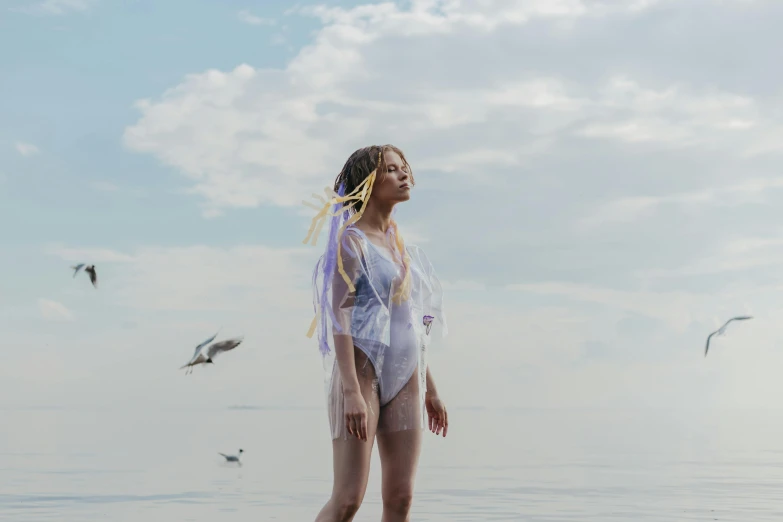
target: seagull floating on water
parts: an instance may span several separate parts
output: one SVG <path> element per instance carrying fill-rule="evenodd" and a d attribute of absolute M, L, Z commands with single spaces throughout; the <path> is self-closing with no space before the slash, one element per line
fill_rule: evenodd
<path fill-rule="evenodd" d="M 706 357 L 709 349 L 710 343 L 711 338 L 715 335 L 723 335 L 728 324 L 733 321 L 737 321 L 746 320 L 752 319 L 752 316 L 737 316 L 732 318 L 727 321 L 717 330 L 711 333 L 707 338 L 704 356 Z"/>
<path fill-rule="evenodd" d="M 241 467 L 240 457 L 243 453 L 243 449 L 239 449 L 238 451 L 238 455 L 227 455 L 219 452 L 219 454 L 225 458 L 227 463 L 228 462 L 237 462 Z"/>
<path fill-rule="evenodd" d="M 203 364 L 213 364 L 213 358 L 219 354 L 233 349 L 243 342 L 243 338 L 238 338 L 230 339 L 211 344 L 217 335 L 217 333 L 197 346 L 191 359 L 186 365 L 184 365 L 179 369 L 188 368 L 185 374 L 192 373 L 194 365 Z"/>
<path fill-rule="evenodd" d="M 83 269 L 89 276 L 91 282 L 93 286 L 97 288 L 97 276 L 96 271 L 94 265 L 86 265 L 85 263 L 81 263 L 71 267 L 74 271 L 73 275 L 74 279 L 78 273 Z"/>

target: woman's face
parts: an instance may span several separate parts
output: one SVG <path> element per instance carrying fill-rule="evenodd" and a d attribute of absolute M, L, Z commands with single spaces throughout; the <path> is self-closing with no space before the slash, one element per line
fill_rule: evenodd
<path fill-rule="evenodd" d="M 374 185 L 371 197 L 377 198 L 379 202 L 395 203 L 410 200 L 410 193 L 413 183 L 408 168 L 398 154 L 393 151 L 389 150 L 384 153 L 384 157 L 387 168 L 386 174 L 381 176 L 381 182 Z"/>

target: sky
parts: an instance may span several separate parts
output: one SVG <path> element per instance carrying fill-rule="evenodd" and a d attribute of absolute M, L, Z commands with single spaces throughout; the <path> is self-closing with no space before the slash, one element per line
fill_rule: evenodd
<path fill-rule="evenodd" d="M 432 350 L 431 370 L 449 408 L 778 408 L 781 364 L 783 181 L 779 169 L 783 147 L 783 72 L 776 64 L 783 4 L 770 0 L 411 0 L 403 2 L 140 0 L 3 0 L 0 6 L 0 270 L 0 329 L 0 408 L 260 406 L 274 408 L 323 408 L 322 366 L 315 341 L 304 337 L 312 317 L 310 275 L 323 246 L 302 245 L 313 212 L 300 203 L 330 184 L 351 152 L 369 144 L 392 143 L 405 150 L 417 181 L 411 200 L 400 206 L 398 220 L 405 238 L 426 250 L 444 284 L 450 334 Z M 220 337 L 245 335 L 242 346 L 186 378 L 180 370 L 197 344 L 220 329 Z M 747 313 L 755 319 L 731 326 L 703 358 L 705 336 L 731 316 Z M 93 289 L 84 274 L 72 278 L 70 264 L 96 263 L 100 287 Z"/>

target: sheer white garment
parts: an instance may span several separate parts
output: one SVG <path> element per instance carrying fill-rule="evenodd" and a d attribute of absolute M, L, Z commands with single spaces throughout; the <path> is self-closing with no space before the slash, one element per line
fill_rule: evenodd
<path fill-rule="evenodd" d="M 321 298 L 318 266 L 314 280 L 314 298 L 316 303 L 328 303 L 325 310 L 320 310 L 318 330 L 330 349 L 324 356 L 325 382 L 332 438 L 346 436 L 343 408 L 342 382 L 334 351 L 334 337 L 350 335 L 352 343 L 362 353 L 356 358 L 357 372 L 361 384 L 371 381 L 371 387 L 381 411 L 371 413 L 378 416 L 378 432 L 425 428 L 424 400 L 426 389 L 427 347 L 434 332 L 425 325 L 425 316 L 432 316 L 435 330 L 446 336 L 447 328 L 442 303 L 442 289 L 431 263 L 421 249 L 413 245 L 405 247 L 410 257 L 411 289 L 409 298 L 395 304 L 391 298 L 402 281 L 403 269 L 401 257 L 393 246 L 395 242 L 391 231 L 385 245 L 376 245 L 358 228 L 351 226 L 342 234 L 341 255 L 344 269 L 355 288 L 352 292 L 337 269 L 319 276 L 330 278 L 325 302 Z"/>

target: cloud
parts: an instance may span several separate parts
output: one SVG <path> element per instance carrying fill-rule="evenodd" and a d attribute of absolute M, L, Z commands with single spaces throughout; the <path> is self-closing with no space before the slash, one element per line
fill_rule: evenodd
<path fill-rule="evenodd" d="M 273 19 L 265 18 L 254 15 L 248 10 L 240 10 L 237 15 L 239 20 L 250 25 L 262 26 L 271 26 L 276 25 L 276 21 Z"/>
<path fill-rule="evenodd" d="M 618 222 L 629 222 L 654 215 L 657 210 L 667 205 L 687 205 L 692 207 L 696 205 L 713 205 L 727 207 L 731 207 L 749 203 L 756 203 L 766 201 L 768 193 L 771 189 L 777 189 L 783 187 L 783 179 L 777 178 L 750 179 L 724 187 L 710 187 L 695 191 L 659 196 L 638 196 L 621 198 L 611 202 L 595 210 L 580 223 L 585 226 L 594 226 Z"/>
<path fill-rule="evenodd" d="M 613 146 L 645 145 L 678 149 L 700 147 L 710 150 L 732 146 L 738 155 L 758 149 L 759 138 L 780 131 L 780 126 L 760 102 L 748 94 L 678 79 L 646 79 L 642 73 L 619 73 L 610 61 L 590 66 L 597 72 L 587 81 L 571 73 L 572 68 L 561 57 L 547 64 L 518 58 L 530 54 L 529 40 L 535 38 L 543 54 L 559 53 L 563 45 L 574 52 L 594 24 L 612 34 L 612 28 L 630 25 L 659 4 L 655 2 L 534 1 L 447 2 L 416 0 L 406 9 L 390 2 L 344 9 L 320 6 L 294 9 L 294 13 L 318 16 L 324 25 L 311 45 L 305 47 L 282 69 L 261 69 L 243 63 L 228 71 L 213 70 L 192 74 L 157 98 L 137 101 L 140 119 L 125 129 L 124 142 L 132 150 L 153 155 L 186 177 L 191 191 L 203 201 L 206 215 L 213 216 L 230 207 L 253 207 L 264 204 L 294 206 L 316 186 L 322 184 L 354 149 L 371 142 L 395 141 L 407 149 L 416 164 L 429 173 L 454 174 L 453 182 L 481 184 L 474 173 L 525 168 L 573 143 L 603 142 Z M 509 42 L 507 49 L 498 49 L 489 34 Z M 552 24 L 561 19 L 576 23 L 564 29 Z M 496 58 L 491 64 L 485 59 L 489 52 Z M 499 68 L 500 63 L 520 65 Z M 635 45 L 624 40 L 617 46 Z M 766 152 L 776 152 L 771 143 Z"/>
<path fill-rule="evenodd" d="M 39 153 L 40 151 L 38 147 L 32 144 L 23 142 L 15 142 L 14 145 L 18 153 L 25 157 L 33 156 Z"/>
<path fill-rule="evenodd" d="M 38 306 L 41 316 L 45 319 L 53 321 L 69 321 L 73 320 L 73 314 L 66 306 L 59 302 L 43 298 L 38 298 Z"/>
<path fill-rule="evenodd" d="M 461 280 L 486 289 L 551 281 L 626 292 L 661 292 L 669 297 L 641 296 L 659 306 L 682 293 L 697 310 L 678 308 L 687 317 L 705 306 L 701 297 L 743 284 L 747 293 L 776 280 L 770 263 L 777 253 L 760 251 L 745 259 L 721 249 L 753 229 L 753 237 L 773 237 L 783 214 L 777 210 L 781 122 L 783 104 L 773 86 L 783 81 L 783 74 L 768 67 L 779 30 L 770 21 L 783 14 L 780 4 L 735 2 L 520 2 L 498 1 L 382 3 L 348 8 L 315 7 L 294 9 L 292 13 L 317 16 L 323 25 L 283 68 L 261 68 L 248 64 L 191 74 L 159 96 L 137 102 L 139 118 L 126 127 L 123 139 L 128 149 L 153 156 L 171 168 L 203 208 L 204 215 L 215 217 L 239 207 L 294 206 L 330 182 L 351 151 L 366 144 L 392 142 L 404 148 L 416 175 L 416 192 L 398 215 L 403 234 L 411 243 L 427 238 L 426 249 L 443 279 L 459 288 Z M 686 321 L 665 310 L 652 315 L 670 328 L 685 328 Z M 557 304 L 581 305 L 564 295 L 515 293 L 520 300 L 536 295 Z M 311 212 L 297 214 L 306 230 Z M 728 73 L 727 60 L 740 72 Z M 712 280 L 707 268 L 720 269 Z"/>
<path fill-rule="evenodd" d="M 761 116 L 754 100 L 745 96 L 717 91 L 694 92 L 686 87 L 671 85 L 659 90 L 642 87 L 630 78 L 619 76 L 611 79 L 602 90 L 598 103 L 602 106 L 603 114 L 579 130 L 580 135 L 592 138 L 614 139 L 633 143 L 646 142 L 658 142 L 680 147 L 719 143 L 723 140 L 733 140 L 760 124 Z"/>
<path fill-rule="evenodd" d="M 98 0 L 45 0 L 43 1 L 27 1 L 24 6 L 12 8 L 12 10 L 29 14 L 40 15 L 62 15 L 72 11 L 81 12 L 86 11 L 92 7 Z"/>
<path fill-rule="evenodd" d="M 128 253 L 101 248 L 82 248 L 50 247 L 47 252 L 69 262 L 84 261 L 107 265 L 121 263 L 120 267 L 111 267 L 111 278 L 105 277 L 103 287 L 110 292 L 115 303 L 144 311 L 249 310 L 254 314 L 271 307 L 279 308 L 296 296 L 304 303 L 309 303 L 308 277 L 319 251 L 304 248 L 280 249 L 255 245 L 240 245 L 228 248 L 217 248 L 204 245 L 181 247 L 145 246 Z"/>
<path fill-rule="evenodd" d="M 609 307 L 639 314 L 666 322 L 672 328 L 682 331 L 695 319 L 694 314 L 699 314 L 698 310 L 703 309 L 705 302 L 711 300 L 711 296 L 701 296 L 685 292 L 668 292 L 626 291 L 581 284 L 562 282 L 542 282 L 530 284 L 512 284 L 507 287 L 511 290 L 546 295 L 562 296 L 572 300 L 604 305 Z"/>
<path fill-rule="evenodd" d="M 638 277 L 651 279 L 664 278 L 680 278 L 692 276 L 705 276 L 732 273 L 739 273 L 752 270 L 759 274 L 768 269 L 774 271 L 783 261 L 783 240 L 779 235 L 771 237 L 759 237 L 747 236 L 729 240 L 715 252 L 710 252 L 699 258 L 676 268 L 643 270 L 638 272 Z"/>
<path fill-rule="evenodd" d="M 290 303 L 309 309 L 308 273 L 312 270 L 304 260 L 314 261 L 315 252 L 301 248 L 281 249 L 250 245 L 222 249 L 203 246 L 194 246 L 178 248 L 143 248 L 134 255 L 135 261 L 128 271 L 117 276 L 121 287 L 117 296 L 128 305 L 147 310 L 246 310 L 259 314 L 271 308 L 283 309 Z"/>
<path fill-rule="evenodd" d="M 171 169 L 211 216 L 261 205 L 292 206 L 303 231 L 309 226 L 310 210 L 298 212 L 300 201 L 330 182 L 351 151 L 368 143 L 394 142 L 405 150 L 417 176 L 415 195 L 398 216 L 406 240 L 423 243 L 445 286 L 451 332 L 440 351 L 433 348 L 433 371 L 444 394 L 460 405 L 655 405 L 753 403 L 754 393 L 742 390 L 758 361 L 776 362 L 780 251 L 779 158 L 782 71 L 772 67 L 783 6 L 772 2 L 743 2 L 416 1 L 350 7 L 294 9 L 324 24 L 284 68 L 263 68 L 250 64 L 196 71 L 159 95 L 137 102 L 138 117 L 127 126 L 122 140 L 129 149 L 156 158 Z M 320 404 L 320 369 L 314 344 L 303 336 L 311 318 L 309 275 L 318 252 L 297 245 L 289 249 L 255 245 L 149 245 L 117 250 L 55 245 L 49 251 L 73 262 L 102 259 L 102 288 L 81 305 L 138 324 L 117 342 L 115 335 L 89 340 L 97 354 L 110 341 L 121 357 L 64 362 L 68 376 L 104 364 L 123 376 L 143 367 L 150 377 L 143 390 L 131 381 L 113 384 L 115 394 L 171 390 L 169 368 L 178 366 L 199 339 L 221 325 L 246 334 L 246 344 L 203 382 L 205 401 L 256 404 L 252 397 L 285 389 L 289 400 Z M 715 323 L 748 303 L 759 320 L 727 335 L 705 365 L 702 342 Z M 465 374 L 483 386 L 464 387 Z M 165 400 L 188 400 L 184 393 Z"/>

